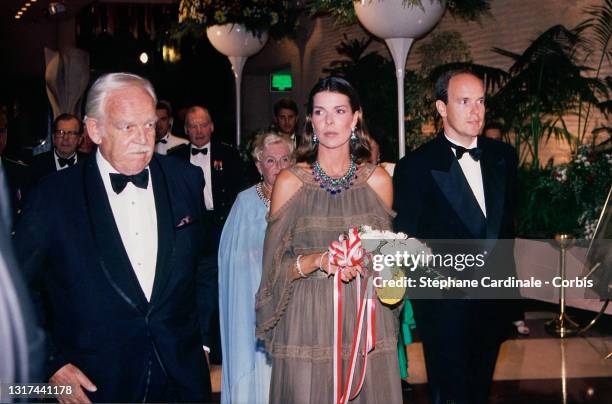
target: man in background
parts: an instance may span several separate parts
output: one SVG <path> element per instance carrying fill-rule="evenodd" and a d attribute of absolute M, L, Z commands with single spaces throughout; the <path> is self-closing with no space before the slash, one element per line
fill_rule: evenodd
<path fill-rule="evenodd" d="M 46 175 L 71 167 L 85 156 L 76 152 L 82 139 L 82 123 L 80 119 L 74 115 L 67 113 L 62 113 L 54 121 L 52 128 L 52 136 L 53 148 L 51 151 L 40 154 L 33 158 L 30 168 L 30 180 L 33 184 Z"/>
<path fill-rule="evenodd" d="M 204 176 L 205 183 L 203 193 L 210 232 L 210 243 L 201 247 L 206 256 L 200 263 L 201 272 L 214 276 L 213 283 L 217 284 L 217 258 L 219 242 L 224 223 L 239 192 L 247 187 L 242 162 L 237 151 L 231 146 L 215 139 L 215 125 L 207 108 L 196 105 L 188 109 L 185 118 L 185 131 L 189 137 L 189 144 L 180 145 L 169 151 L 168 155 L 190 163 L 200 169 Z M 218 314 L 218 294 L 216 297 L 206 296 L 200 296 L 200 319 L 203 335 L 203 339 L 208 341 L 207 347 L 210 351 L 212 363 L 220 363 L 221 359 L 220 344 L 220 332 Z M 215 305 L 216 309 L 211 317 L 209 307 L 212 301 Z M 219 293 L 215 287 L 214 293 Z"/>
<path fill-rule="evenodd" d="M 491 122 L 484 126 L 483 133 L 485 137 L 496 140 L 503 141 L 503 131 L 501 125 L 495 122 Z"/>
<path fill-rule="evenodd" d="M 179 145 L 188 143 L 187 140 L 174 135 L 171 132 L 173 121 L 171 104 L 167 101 L 161 100 L 157 102 L 156 110 L 156 114 L 158 118 L 155 129 L 156 135 L 155 153 L 156 152 L 165 156 L 169 150 Z"/>
<path fill-rule="evenodd" d="M 297 105 L 294 101 L 288 98 L 282 98 L 274 104 L 274 129 L 281 134 L 290 136 L 295 145 L 296 139 L 296 134 L 298 122 L 298 115 L 299 113 Z"/>

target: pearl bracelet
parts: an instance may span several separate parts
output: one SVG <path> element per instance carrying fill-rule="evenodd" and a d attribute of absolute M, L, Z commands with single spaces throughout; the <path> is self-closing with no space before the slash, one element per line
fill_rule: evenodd
<path fill-rule="evenodd" d="M 305 278 L 308 276 L 306 275 L 305 275 L 301 268 L 300 261 L 303 256 L 304 255 L 298 255 L 297 259 L 296 260 L 296 269 L 298 273 L 301 278 Z"/>
<path fill-rule="evenodd" d="M 322 271 L 326 272 L 324 268 L 323 267 L 323 259 L 326 254 L 328 254 L 328 252 L 323 252 L 325 253 L 322 253 L 319 260 L 319 264 L 318 266 Z"/>

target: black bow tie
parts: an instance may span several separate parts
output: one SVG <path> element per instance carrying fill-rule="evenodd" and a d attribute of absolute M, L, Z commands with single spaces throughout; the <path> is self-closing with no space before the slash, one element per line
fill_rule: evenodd
<path fill-rule="evenodd" d="M 73 157 L 67 158 L 58 157 L 58 162 L 60 167 L 62 168 L 67 166 L 71 167 L 70 166 L 74 165 L 76 159 L 73 155 Z"/>
<path fill-rule="evenodd" d="M 194 156 L 198 154 L 199 153 L 204 154 L 202 155 L 207 155 L 208 153 L 208 148 L 199 149 L 192 147 L 191 150 L 191 154 Z"/>
<path fill-rule="evenodd" d="M 467 149 L 461 146 L 455 144 L 449 141 L 450 142 L 448 142 L 451 148 L 455 149 L 457 160 L 461 159 L 463 155 L 467 152 L 471 157 L 474 161 L 479 161 L 482 156 L 482 148 L 478 147 Z"/>
<path fill-rule="evenodd" d="M 160 143 L 165 144 L 167 144 L 168 140 L 167 142 L 167 139 L 163 138 L 158 140 L 157 139 L 156 144 Z"/>
<path fill-rule="evenodd" d="M 135 186 L 139 188 L 146 189 L 148 185 L 149 177 L 149 171 L 145 169 L 139 173 L 135 175 L 127 175 L 116 173 L 110 173 L 111 185 L 115 193 L 119 194 L 124 190 L 128 182 L 132 182 Z"/>

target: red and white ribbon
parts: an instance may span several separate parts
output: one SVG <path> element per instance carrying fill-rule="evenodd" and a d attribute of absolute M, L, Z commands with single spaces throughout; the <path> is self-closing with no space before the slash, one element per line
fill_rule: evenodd
<path fill-rule="evenodd" d="M 357 229 L 349 229 L 349 236 L 341 236 L 338 242 L 333 242 L 329 249 L 329 259 L 333 264 L 342 267 L 334 274 L 334 313 L 333 372 L 334 404 L 344 404 L 353 399 L 359 394 L 364 383 L 367 366 L 368 353 L 374 349 L 376 340 L 375 327 L 375 299 L 373 293 L 372 277 L 368 277 L 364 291 L 361 285 L 361 277 L 357 276 L 354 283 L 356 288 L 356 314 L 357 320 L 354 332 L 346 378 L 343 378 L 342 365 L 342 307 L 343 303 L 341 274 L 345 267 L 358 265 L 362 263 L 365 255 Z M 365 323 L 366 334 L 365 343 L 363 347 L 363 363 L 356 387 L 351 391 Z"/>
<path fill-rule="evenodd" d="M 329 250 L 330 254 L 329 258 L 331 263 L 339 267 L 354 266 L 359 264 L 362 262 L 364 255 L 364 250 L 361 246 L 361 240 L 359 236 L 358 231 L 355 227 L 349 230 L 348 236 L 344 235 L 339 236 L 339 241 L 335 241 L 330 245 Z"/>

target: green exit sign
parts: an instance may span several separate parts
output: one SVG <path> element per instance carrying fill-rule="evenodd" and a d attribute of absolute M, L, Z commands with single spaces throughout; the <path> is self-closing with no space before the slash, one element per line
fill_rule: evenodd
<path fill-rule="evenodd" d="M 284 92 L 292 90 L 292 77 L 290 73 L 275 73 L 271 75 L 271 91 L 276 92 Z"/>

